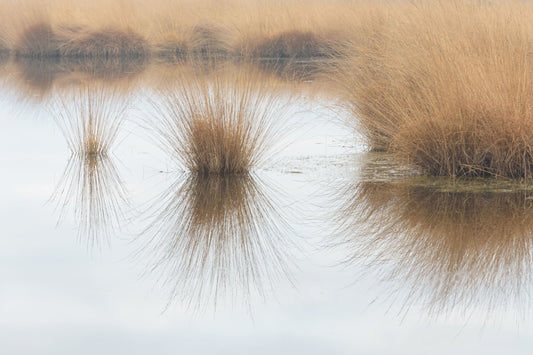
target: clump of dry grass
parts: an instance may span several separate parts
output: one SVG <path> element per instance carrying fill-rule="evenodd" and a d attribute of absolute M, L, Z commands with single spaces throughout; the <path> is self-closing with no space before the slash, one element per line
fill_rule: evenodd
<path fill-rule="evenodd" d="M 284 121 L 285 105 L 277 87 L 269 86 L 270 81 L 264 78 L 258 70 L 241 67 L 235 70 L 227 66 L 222 66 L 207 74 L 184 72 L 176 84 L 161 91 L 162 103 L 153 102 L 158 115 L 155 131 L 167 150 L 173 152 L 175 157 L 189 170 L 202 175 L 246 173 L 255 165 L 267 157 L 274 140 L 279 140 L 282 132 L 282 128 L 287 126 Z"/>
<path fill-rule="evenodd" d="M 1 37 L 0 38 L 0 60 L 4 58 L 8 58 L 11 50 L 5 40 Z"/>
<path fill-rule="evenodd" d="M 326 55 L 326 43 L 312 32 L 308 31 L 305 32 L 297 30 L 293 30 L 273 35 L 263 39 L 252 49 L 252 56 L 260 58 L 291 59 L 307 59 L 324 56 Z"/>
<path fill-rule="evenodd" d="M 516 192 L 509 192 L 509 185 L 502 186 L 461 181 L 439 185 L 433 180 L 428 184 L 418 178 L 398 181 L 364 181 L 341 190 L 334 198 L 342 203 L 336 218 L 337 226 L 336 235 L 340 238 L 334 244 L 349 252 L 346 263 L 363 265 L 369 273 L 380 275 L 382 282 L 391 283 L 391 292 L 403 302 L 405 312 L 412 306 L 423 306 L 432 316 L 444 316 L 471 310 L 473 305 L 489 312 L 504 306 L 506 310 L 513 306 L 517 307 L 517 316 L 521 315 L 530 303 L 528 292 L 532 279 L 529 270 L 533 264 L 531 249 L 533 245 L 533 207 L 530 191 L 512 186 Z"/>
<path fill-rule="evenodd" d="M 69 57 L 90 59 L 95 58 L 105 59 L 110 58 L 123 58 L 132 59 L 148 57 L 150 53 L 149 43 L 140 35 L 130 30 L 125 31 L 110 27 L 93 31 L 83 26 L 61 26 L 55 29 L 48 22 L 40 22 L 29 26 L 20 36 L 16 43 L 15 54 L 20 57 L 43 58 L 50 58 Z"/>
<path fill-rule="evenodd" d="M 59 57 L 59 49 L 60 43 L 50 24 L 46 22 L 38 22 L 29 26 L 22 32 L 15 45 L 15 55 L 22 57 L 40 58 L 47 57 Z"/>
<path fill-rule="evenodd" d="M 100 30 L 87 32 L 85 31 L 78 31 L 74 34 L 69 36 L 69 40 L 62 44 L 59 50 L 61 56 L 69 57 L 90 58 L 124 58 L 131 59 L 148 57 L 150 53 L 149 43 L 141 36 L 131 30 L 125 31 L 113 28 L 106 28 Z"/>
<path fill-rule="evenodd" d="M 188 48 L 188 54 L 193 57 L 202 58 L 209 58 L 216 57 L 220 59 L 226 56 L 230 53 L 231 49 L 229 42 L 230 34 L 225 28 L 219 26 L 203 24 L 199 24 L 194 26 L 190 32 L 187 48 Z"/>
<path fill-rule="evenodd" d="M 178 59 L 185 51 L 202 52 L 217 52 L 217 56 L 233 54 L 250 54 L 250 49 L 256 47 L 258 43 L 273 41 L 284 47 L 285 55 L 302 55 L 314 45 L 316 37 L 326 42 L 348 33 L 342 20 L 358 18 L 357 13 L 366 6 L 342 1 L 315 1 L 311 2 L 291 1 L 258 1 L 226 0 L 222 1 L 204 0 L 191 2 L 186 0 L 155 0 L 148 3 L 138 0 L 132 0 L 127 2 L 95 0 L 90 2 L 75 2 L 68 0 L 24 1 L 2 2 L 0 16 L 0 25 L 9 45 L 17 48 L 20 55 L 33 56 L 48 55 L 56 50 L 56 39 L 71 41 L 88 48 L 73 51 L 81 55 L 88 53 L 102 55 L 116 50 L 107 47 L 103 53 L 92 46 L 103 39 L 106 46 L 113 44 L 122 49 L 123 41 L 117 43 L 107 37 L 110 27 L 121 36 L 132 32 L 149 43 L 156 55 L 166 58 L 177 55 Z M 66 38 L 54 38 L 54 35 L 60 37 L 67 34 Z"/>
<path fill-rule="evenodd" d="M 533 50 L 533 27 L 530 20 L 532 10 L 529 6 L 516 3 L 488 3 L 484 2 L 440 3 L 428 3 L 405 5 L 403 11 L 393 14 L 385 12 L 366 28 L 369 35 L 366 42 L 353 44 L 350 52 L 339 65 L 339 80 L 344 91 L 347 106 L 357 118 L 357 122 L 372 148 L 379 150 L 390 150 L 407 162 L 416 164 L 425 172 L 433 175 L 466 176 L 497 175 L 516 177 L 529 177 L 533 171 L 533 111 L 530 103 L 533 99 L 533 68 L 530 63 Z"/>
<path fill-rule="evenodd" d="M 287 233 L 289 228 L 285 218 L 276 207 L 276 191 L 270 189 L 257 176 L 246 174 L 231 176 L 189 174 L 181 177 L 167 188 L 154 202 L 152 221 L 142 236 L 145 240 L 139 253 L 143 260 L 153 260 L 152 271 L 157 273 L 170 289 L 170 302 L 176 299 L 193 308 L 205 308 L 218 302 L 229 296 L 231 300 L 242 302 L 257 294 L 261 297 L 271 286 L 272 281 L 289 277 L 288 268 L 289 263 Z"/>

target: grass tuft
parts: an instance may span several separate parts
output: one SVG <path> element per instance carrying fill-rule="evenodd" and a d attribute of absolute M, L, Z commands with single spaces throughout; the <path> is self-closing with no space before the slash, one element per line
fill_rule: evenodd
<path fill-rule="evenodd" d="M 27 27 L 22 33 L 16 42 L 15 51 L 16 56 L 33 58 L 54 57 L 59 57 L 59 47 L 60 43 L 50 24 L 45 22 L 38 22 Z"/>
<path fill-rule="evenodd" d="M 230 33 L 225 28 L 213 25 L 200 24 L 193 27 L 189 36 L 188 45 L 189 55 L 193 57 L 204 58 L 209 58 L 213 57 L 222 58 L 226 56 L 230 53 L 230 47 L 229 43 Z"/>
<path fill-rule="evenodd" d="M 326 55 L 326 44 L 313 33 L 309 31 L 305 32 L 297 30 L 293 30 L 273 35 L 267 38 L 262 39 L 252 50 L 252 56 L 259 58 L 292 59 L 308 59 L 316 57 L 322 57 Z"/>
<path fill-rule="evenodd" d="M 263 77 L 258 70 L 241 68 L 236 71 L 224 66 L 206 75 L 185 73 L 178 80 L 179 84 L 161 91 L 162 103 L 153 102 L 159 116 L 156 123 L 157 138 L 163 141 L 165 148 L 173 152 L 175 157 L 189 170 L 202 175 L 217 174 L 222 175 L 248 172 L 254 166 L 266 158 L 274 140 L 279 139 L 284 123 L 284 104 L 277 88 L 268 84 L 272 83 Z"/>
<path fill-rule="evenodd" d="M 60 49 L 60 55 L 67 57 L 90 58 L 126 58 L 130 59 L 147 57 L 150 52 L 148 42 L 140 35 L 132 31 L 123 31 L 112 28 L 108 28 L 87 33 L 83 32 L 79 33 L 63 44 Z"/>

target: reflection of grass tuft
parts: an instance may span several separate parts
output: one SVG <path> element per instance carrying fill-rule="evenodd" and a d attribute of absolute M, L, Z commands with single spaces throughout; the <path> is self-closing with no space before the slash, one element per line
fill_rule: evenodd
<path fill-rule="evenodd" d="M 152 271 L 162 276 L 162 280 L 171 290 L 170 301 L 176 299 L 193 308 L 203 309 L 229 297 L 229 301 L 249 302 L 252 295 L 263 296 L 272 286 L 272 282 L 289 277 L 287 267 L 289 262 L 286 236 L 288 225 L 274 203 L 276 192 L 270 189 L 256 176 L 245 174 L 230 176 L 189 174 L 170 186 L 153 204 L 153 220 L 143 235 L 148 237 L 139 256 L 146 254 L 154 260 Z"/>
<path fill-rule="evenodd" d="M 79 155 L 74 153 L 70 158 L 61 178 L 50 200 L 55 202 L 61 208 L 60 219 L 64 216 L 68 209 L 73 209 L 78 227 L 78 236 L 87 242 L 88 247 L 96 246 L 102 241 L 107 241 L 118 229 L 124 217 L 124 210 L 127 206 L 127 194 L 112 158 L 106 155 L 96 154 Z"/>
<path fill-rule="evenodd" d="M 422 183 L 418 178 L 392 182 L 362 182 L 338 192 L 343 205 L 337 215 L 338 246 L 350 252 L 345 263 L 364 265 L 365 270 L 379 275 L 383 282 L 398 282 L 405 286 L 395 291 L 397 296 L 405 295 L 404 306 L 423 305 L 435 316 L 448 314 L 457 311 L 468 311 L 473 307 L 486 307 L 489 311 L 501 307 L 517 307 L 520 315 L 529 302 L 528 291 L 531 286 L 530 268 L 533 263 L 531 251 L 533 246 L 533 207 L 530 190 L 512 192 L 497 185 L 493 188 L 477 182 L 468 185 L 456 182 L 456 190 L 449 185 L 441 184 L 433 187 Z"/>

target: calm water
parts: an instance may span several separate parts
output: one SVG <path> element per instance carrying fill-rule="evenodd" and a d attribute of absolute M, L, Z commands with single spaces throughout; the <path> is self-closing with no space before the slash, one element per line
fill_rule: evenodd
<path fill-rule="evenodd" d="M 387 155 L 366 152 L 360 138 L 338 123 L 336 116 L 329 108 L 333 101 L 300 89 L 311 84 L 279 84 L 287 94 L 298 91 L 288 107 L 291 130 L 275 156 L 248 176 L 236 178 L 200 178 L 183 171 L 150 133 L 154 107 L 160 98 L 154 88 L 181 67 L 122 68 L 94 74 L 106 79 L 102 107 L 110 112 L 126 111 L 119 125 L 117 142 L 106 156 L 81 156 L 70 152 L 77 125 L 84 122 L 75 102 L 98 97 L 91 91 L 83 98 L 71 94 L 88 79 L 86 73 L 29 63 L 1 66 L 0 116 L 1 206 L 0 263 L 0 343 L 4 354 L 140 354 L 211 353 L 248 354 L 458 353 L 530 353 L 533 343 L 530 303 L 532 299 L 533 190 L 512 182 L 477 180 L 452 182 L 415 176 L 411 170 L 399 168 Z"/>

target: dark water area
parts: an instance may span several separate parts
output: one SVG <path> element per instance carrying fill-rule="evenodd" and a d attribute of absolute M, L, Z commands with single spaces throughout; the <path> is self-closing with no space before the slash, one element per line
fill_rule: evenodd
<path fill-rule="evenodd" d="M 270 157 L 247 173 L 227 176 L 201 175 L 188 171 L 178 156 L 192 153 L 162 144 L 163 136 L 154 132 L 167 93 L 188 75 L 211 88 L 220 63 L 191 68 L 185 63 L 106 62 L 101 64 L 30 61 L 0 61 L 1 222 L 0 247 L 0 342 L 5 354 L 184 353 L 272 354 L 443 353 L 528 354 L 533 345 L 531 302 L 532 296 L 533 189 L 528 181 L 493 179 L 454 180 L 423 177 L 384 153 L 369 152 L 360 136 L 341 125 L 340 113 L 331 109 L 335 101 L 314 63 L 301 63 L 300 71 L 263 63 L 253 68 L 264 74 L 263 90 L 275 88 L 281 105 L 264 106 L 283 110 L 283 136 L 275 136 Z M 230 63 L 231 71 L 251 70 L 241 63 Z M 235 96 L 225 101 L 230 109 L 236 104 Z"/>

